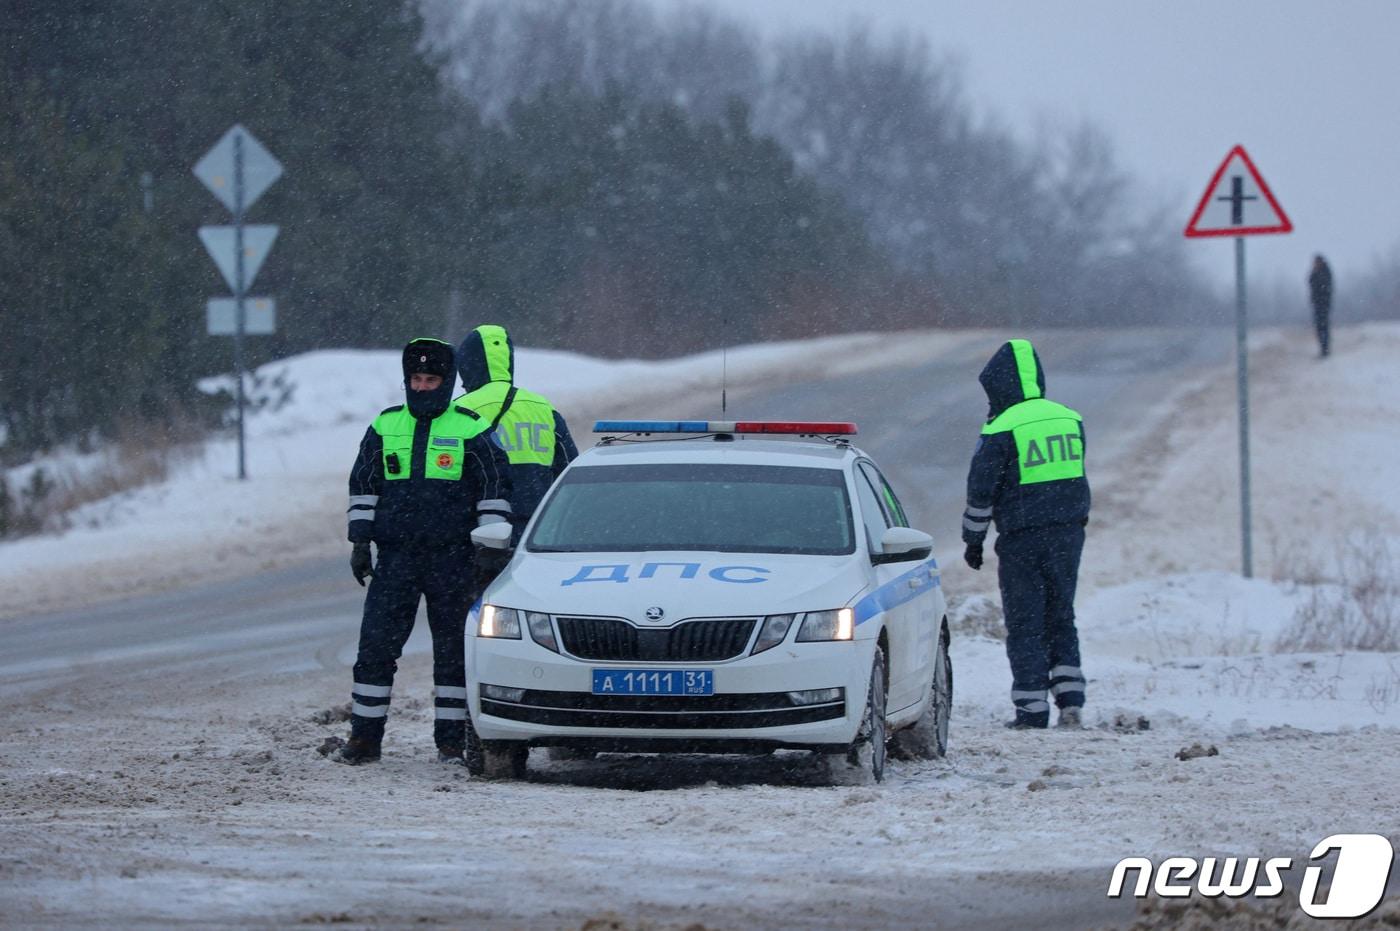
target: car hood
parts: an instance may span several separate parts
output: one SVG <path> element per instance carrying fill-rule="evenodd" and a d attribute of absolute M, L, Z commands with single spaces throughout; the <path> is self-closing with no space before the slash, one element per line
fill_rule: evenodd
<path fill-rule="evenodd" d="M 520 553 L 488 589 L 484 600 L 503 606 L 559 614 L 623 617 L 641 623 L 657 623 L 660 627 L 690 617 L 744 616 L 819 610 L 846 606 L 863 593 L 869 582 L 859 555 L 831 556 L 674 552 L 639 553 Z M 664 613 L 660 619 L 648 616 L 657 609 Z"/>

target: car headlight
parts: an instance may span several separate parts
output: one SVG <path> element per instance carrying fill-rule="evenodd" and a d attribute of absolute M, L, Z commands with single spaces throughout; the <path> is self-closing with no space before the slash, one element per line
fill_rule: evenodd
<path fill-rule="evenodd" d="M 482 607 L 479 618 L 477 636 L 485 638 L 521 639 L 520 613 L 515 609 L 486 604 Z"/>
<path fill-rule="evenodd" d="M 831 610 L 806 613 L 796 636 L 797 642 L 851 640 L 853 637 L 854 623 L 853 611 L 850 607 Z"/>
<path fill-rule="evenodd" d="M 525 612 L 527 625 L 532 638 L 536 643 L 558 654 L 559 649 L 554 633 L 551 616 L 547 614 L 538 612 Z"/>
<path fill-rule="evenodd" d="M 769 616 L 765 618 L 757 640 L 751 652 L 757 654 L 778 645 L 785 639 L 796 617 L 795 613 Z"/>

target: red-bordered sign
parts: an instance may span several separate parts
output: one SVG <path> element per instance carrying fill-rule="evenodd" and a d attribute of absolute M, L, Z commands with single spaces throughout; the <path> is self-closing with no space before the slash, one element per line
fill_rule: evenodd
<path fill-rule="evenodd" d="M 1240 236 L 1292 232 L 1293 225 L 1242 145 L 1235 145 L 1213 175 L 1184 232 L 1186 237 Z"/>

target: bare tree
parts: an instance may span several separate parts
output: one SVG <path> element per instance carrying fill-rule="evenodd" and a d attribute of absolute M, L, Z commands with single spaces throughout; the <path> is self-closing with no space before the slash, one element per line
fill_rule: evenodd
<path fill-rule="evenodd" d="M 500 120 L 512 100 L 536 95 L 544 86 L 577 86 L 599 95 L 612 86 L 632 95 L 678 104 L 700 118 L 719 119 L 730 96 L 753 98 L 761 85 L 757 37 L 731 20 L 704 8 L 683 6 L 663 21 L 650 5 L 632 0 L 590 0 L 584 3 L 549 0 L 422 0 L 426 48 L 445 63 L 444 78 L 450 86 L 474 102 L 487 120 Z"/>
<path fill-rule="evenodd" d="M 474 102 L 488 121 L 499 120 L 512 100 L 532 97 L 549 85 L 576 87 L 598 95 L 613 87 L 629 95 L 678 106 L 694 119 L 720 120 L 734 97 L 750 102 L 755 130 L 779 140 L 804 175 L 837 192 L 858 214 L 900 280 L 889 287 L 936 311 L 921 322 L 1081 323 L 1122 319 L 1152 300 L 1173 313 L 1212 304 L 1177 240 L 1161 233 L 1176 226 L 1154 207 L 1138 204 L 1106 134 L 1089 124 L 1046 130 L 1028 144 L 996 121 L 973 114 L 956 61 L 936 54 L 921 35 L 879 33 L 858 24 L 839 34 L 800 34 L 763 43 L 749 30 L 706 8 L 682 6 L 663 18 L 641 0 L 422 0 L 429 44 L 443 59 L 448 83 Z"/>

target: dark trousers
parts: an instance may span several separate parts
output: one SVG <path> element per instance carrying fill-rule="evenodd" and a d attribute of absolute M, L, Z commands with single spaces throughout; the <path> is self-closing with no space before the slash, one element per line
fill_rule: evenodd
<path fill-rule="evenodd" d="M 1018 720 L 1043 727 L 1049 719 L 1048 697 L 1052 695 L 1060 708 L 1083 706 L 1085 693 L 1073 604 L 1085 534 L 1082 525 L 1047 527 L 998 536 L 995 548 L 999 558 L 998 574 L 1007 633 L 1006 646 L 1013 677 L 1012 696 Z"/>
<path fill-rule="evenodd" d="M 1314 322 L 1320 349 L 1320 354 L 1327 357 L 1330 353 L 1330 305 L 1319 305 L 1315 304 L 1313 308 Z"/>
<path fill-rule="evenodd" d="M 435 739 L 439 748 L 460 751 L 465 744 L 466 700 L 464 629 L 473 582 L 472 550 L 459 547 L 431 548 L 381 546 L 378 550 L 378 561 L 366 595 L 357 660 L 353 669 L 351 735 L 377 744 L 382 740 L 398 660 L 413 628 L 420 598 L 424 598 L 433 642 L 435 698 Z"/>

